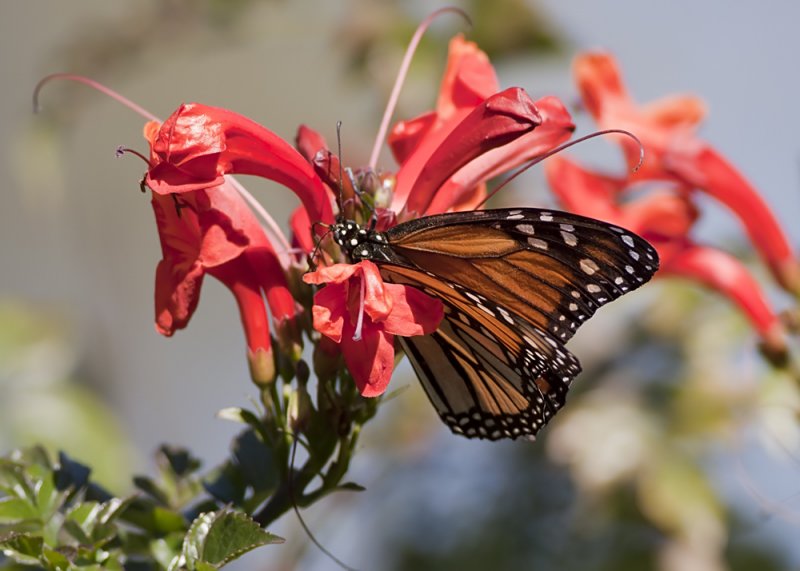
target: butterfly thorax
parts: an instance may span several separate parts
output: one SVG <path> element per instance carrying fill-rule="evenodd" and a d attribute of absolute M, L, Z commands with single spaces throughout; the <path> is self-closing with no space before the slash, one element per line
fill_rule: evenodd
<path fill-rule="evenodd" d="M 351 220 L 344 220 L 333 225 L 332 229 L 334 240 L 351 261 L 370 260 L 390 261 L 394 259 L 386 237 L 383 233 L 366 228 Z"/>

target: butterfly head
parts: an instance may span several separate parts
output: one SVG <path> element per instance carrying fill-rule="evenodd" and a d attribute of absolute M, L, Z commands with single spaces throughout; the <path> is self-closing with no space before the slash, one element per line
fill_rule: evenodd
<path fill-rule="evenodd" d="M 354 261 L 365 259 L 383 258 L 380 253 L 386 246 L 386 240 L 383 234 L 374 230 L 366 228 L 351 220 L 342 220 L 331 226 L 334 239 L 348 258 Z"/>

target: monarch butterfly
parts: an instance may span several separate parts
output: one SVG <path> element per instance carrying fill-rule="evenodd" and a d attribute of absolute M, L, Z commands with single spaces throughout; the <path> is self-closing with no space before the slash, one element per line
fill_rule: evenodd
<path fill-rule="evenodd" d="M 581 370 L 579 362 L 563 345 L 599 307 L 647 282 L 658 268 L 658 255 L 644 239 L 622 228 L 582 216 L 550 210 L 519 208 L 450 213 L 424 217 L 397 225 L 382 233 L 350 221 L 340 221 L 332 227 L 334 239 L 351 261 L 370 260 L 378 266 L 384 281 L 416 287 L 444 304 L 444 317 L 437 331 L 429 335 L 399 339 L 438 415 L 454 433 L 491 440 L 535 436 L 563 404 L 571 381 Z"/>

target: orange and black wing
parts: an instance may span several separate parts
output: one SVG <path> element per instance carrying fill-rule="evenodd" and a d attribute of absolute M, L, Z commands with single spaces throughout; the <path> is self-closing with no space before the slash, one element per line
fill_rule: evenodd
<path fill-rule="evenodd" d="M 438 330 L 429 336 L 402 338 L 402 343 L 430 399 L 446 424 L 455 432 L 471 437 L 495 439 L 535 435 L 563 403 L 570 382 L 580 370 L 579 362 L 562 345 L 601 306 L 644 284 L 658 268 L 657 254 L 647 242 L 627 230 L 595 220 L 560 212 L 531 209 L 513 209 L 456 213 L 427 217 L 395 226 L 385 234 L 394 256 L 391 261 L 376 260 L 386 281 L 414 286 L 444 302 L 445 316 Z"/>
<path fill-rule="evenodd" d="M 465 436 L 491 439 L 533 437 L 549 420 L 563 404 L 570 381 L 581 371 L 577 359 L 558 341 L 544 331 L 511 314 L 508 310 L 457 284 L 444 281 L 420 271 L 400 266 L 382 265 L 381 270 L 385 280 L 413 286 L 444 303 L 444 317 L 437 331 L 429 335 L 399 338 L 429 398 L 442 419 L 454 432 Z"/>
<path fill-rule="evenodd" d="M 386 233 L 393 252 L 398 256 L 401 264 L 429 272 L 446 281 L 456 283 L 484 297 L 565 342 L 599 307 L 635 289 L 650 279 L 658 267 L 658 256 L 650 244 L 630 231 L 596 220 L 562 212 L 534 209 L 505 209 L 446 214 L 422 218 L 396 226 Z"/>

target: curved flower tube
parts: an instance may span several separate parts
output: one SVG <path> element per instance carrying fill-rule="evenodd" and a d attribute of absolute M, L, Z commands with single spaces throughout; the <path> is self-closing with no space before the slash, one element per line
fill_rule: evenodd
<path fill-rule="evenodd" d="M 195 103 L 181 105 L 162 125 L 151 121 L 146 128 L 146 136 L 151 144 L 150 165 L 144 183 L 158 194 L 181 193 L 220 186 L 226 174 L 248 174 L 262 176 L 288 187 L 296 193 L 315 221 L 333 223 L 333 211 L 330 200 L 321 181 L 307 161 L 290 145 L 268 129 L 243 116 L 227 110 Z"/>
<path fill-rule="evenodd" d="M 576 213 L 614 223 L 638 233 L 651 242 L 659 253 L 660 269 L 657 276 L 682 277 L 709 287 L 731 300 L 745 314 L 761 337 L 765 349 L 772 354 L 783 354 L 787 351 L 784 327 L 759 284 L 744 265 L 734 257 L 718 249 L 696 244 L 689 235 L 698 214 L 687 190 L 681 187 L 652 193 L 623 203 L 618 200 L 628 185 L 627 179 L 609 177 L 588 171 L 567 158 L 556 156 L 545 163 L 545 173 L 551 189 L 565 208 Z"/>
<path fill-rule="evenodd" d="M 569 138 L 574 127 L 566 107 L 553 96 L 532 101 L 522 89 L 513 88 L 500 92 L 496 76 L 487 56 L 474 43 L 457 36 L 450 43 L 447 69 L 441 86 L 435 111 L 396 125 L 390 134 L 389 143 L 400 166 L 391 207 L 393 211 L 428 215 L 452 210 L 467 209 L 480 203 L 485 195 L 482 185 L 489 178 L 508 171 L 554 148 Z"/>
<path fill-rule="evenodd" d="M 289 290 L 285 275 L 275 252 L 252 212 L 238 193 L 224 184 L 217 188 L 184 192 L 178 199 L 153 193 L 152 200 L 162 251 L 162 259 L 157 266 L 155 287 L 156 329 L 165 336 L 171 336 L 177 330 L 186 327 L 198 304 L 203 278 L 207 274 L 217 278 L 230 289 L 237 301 L 247 341 L 249 362 L 253 379 L 260 383 L 270 382 L 275 374 L 265 297 L 278 331 L 278 338 L 299 345 L 299 337 L 293 334 L 295 328 L 296 304 Z M 297 348 L 285 347 L 295 353 Z"/>
<path fill-rule="evenodd" d="M 673 96 L 639 107 L 632 99 L 624 86 L 621 74 L 613 57 L 607 53 L 589 52 L 577 57 L 574 64 L 574 75 L 585 106 L 602 129 L 611 128 L 625 129 L 636 134 L 644 146 L 647 158 L 637 174 L 637 180 L 667 180 L 705 192 L 721 202 L 733 211 L 744 226 L 754 245 L 766 262 L 780 285 L 794 295 L 800 296 L 800 265 L 794 255 L 788 239 L 774 214 L 758 191 L 715 149 L 696 135 L 696 130 L 705 113 L 705 107 L 699 99 L 691 96 Z M 638 163 L 640 150 L 637 143 L 627 138 L 619 138 L 630 168 Z"/>

